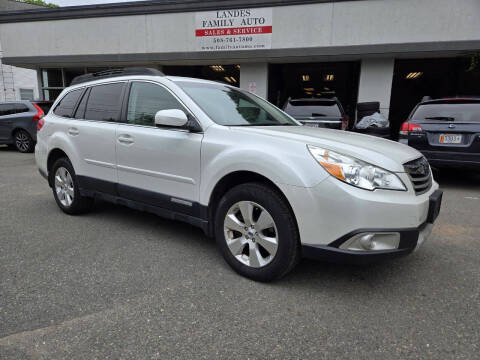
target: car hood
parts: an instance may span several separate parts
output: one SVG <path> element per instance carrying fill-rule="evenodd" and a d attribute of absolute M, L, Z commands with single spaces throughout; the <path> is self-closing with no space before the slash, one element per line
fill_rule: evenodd
<path fill-rule="evenodd" d="M 264 136 L 270 136 L 303 143 L 307 145 L 312 145 L 326 148 L 330 150 L 354 157 L 393 172 L 405 172 L 403 164 L 409 161 L 419 158 L 423 155 L 416 150 L 406 145 L 377 137 L 345 131 L 317 128 L 302 126 L 253 126 L 251 127 L 235 127 L 235 130 L 243 132 L 253 133 Z"/>

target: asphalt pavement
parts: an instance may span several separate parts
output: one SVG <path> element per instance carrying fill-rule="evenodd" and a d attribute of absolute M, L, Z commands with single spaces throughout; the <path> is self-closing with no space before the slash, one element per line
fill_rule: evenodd
<path fill-rule="evenodd" d="M 444 191 L 443 206 L 432 235 L 421 249 L 409 256 L 384 263 L 365 266 L 345 266 L 304 260 L 285 279 L 269 284 L 257 283 L 241 277 L 231 270 L 217 251 L 214 241 L 194 227 L 107 203 L 97 203 L 93 212 L 80 216 L 67 216 L 58 209 L 50 189 L 35 167 L 33 154 L 21 154 L 0 146 L 0 359 L 436 359 L 480 359 L 480 174 L 456 171 L 441 172 L 437 178 Z"/>

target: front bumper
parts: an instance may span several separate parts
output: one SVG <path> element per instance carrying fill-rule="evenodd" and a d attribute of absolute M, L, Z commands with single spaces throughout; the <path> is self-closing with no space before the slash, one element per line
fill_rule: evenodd
<path fill-rule="evenodd" d="M 343 236 L 327 245 L 302 245 L 302 251 L 303 257 L 318 260 L 323 260 L 331 262 L 341 263 L 362 264 L 386 260 L 408 254 L 417 249 L 429 236 L 433 228 L 433 224 L 440 211 L 443 191 L 437 190 L 429 196 L 429 207 L 427 217 L 427 221 L 417 228 L 397 229 L 360 229 L 349 233 Z M 354 236 L 363 233 L 398 233 L 400 237 L 398 248 L 386 250 L 348 250 L 339 248 Z"/>
<path fill-rule="evenodd" d="M 426 223 L 429 206 L 429 198 L 438 188 L 438 184 L 433 181 L 430 189 L 422 194 L 416 195 L 411 181 L 406 173 L 397 173 L 407 187 L 408 191 L 379 190 L 370 191 L 354 187 L 329 176 L 314 187 L 302 187 L 278 184 L 291 206 L 295 215 L 302 245 L 328 245 L 343 236 L 359 229 L 415 229 Z"/>
<path fill-rule="evenodd" d="M 341 249 L 335 246 L 327 245 L 328 246 L 318 245 L 302 245 L 302 253 L 303 257 L 311 259 L 320 260 L 337 263 L 360 264 L 364 264 L 387 260 L 409 254 L 421 245 L 426 239 L 431 231 L 432 225 L 427 223 L 416 229 L 408 229 L 384 230 L 374 229 L 362 230 L 358 232 L 373 232 L 377 233 L 384 232 L 399 232 L 401 237 L 399 248 L 390 250 L 384 250 L 362 251 Z M 356 233 L 345 235 L 344 242 Z"/>

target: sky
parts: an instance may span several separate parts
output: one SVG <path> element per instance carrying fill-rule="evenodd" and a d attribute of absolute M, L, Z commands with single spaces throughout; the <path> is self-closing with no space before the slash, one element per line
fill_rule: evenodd
<path fill-rule="evenodd" d="M 52 3 L 56 4 L 60 6 L 68 6 L 87 5 L 101 4 L 110 3 L 128 2 L 135 1 L 143 1 L 141 0 L 44 0 L 45 2 Z"/>

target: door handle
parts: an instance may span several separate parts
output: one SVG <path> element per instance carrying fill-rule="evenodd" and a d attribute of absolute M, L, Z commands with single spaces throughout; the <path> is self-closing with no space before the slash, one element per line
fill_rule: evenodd
<path fill-rule="evenodd" d="M 74 127 L 68 129 L 68 133 L 73 136 L 75 136 L 79 135 L 79 130 L 76 128 L 72 128 Z"/>
<path fill-rule="evenodd" d="M 118 136 L 118 141 L 123 144 L 130 144 L 134 143 L 134 141 L 130 135 L 126 134 Z"/>

